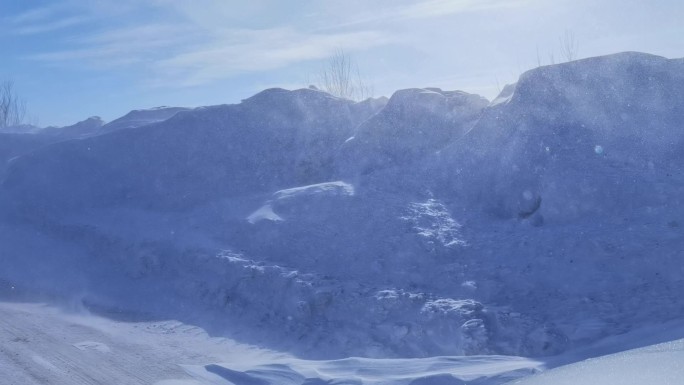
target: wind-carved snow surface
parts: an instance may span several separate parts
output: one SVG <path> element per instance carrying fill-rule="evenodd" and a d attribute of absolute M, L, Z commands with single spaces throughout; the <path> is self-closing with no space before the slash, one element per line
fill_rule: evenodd
<path fill-rule="evenodd" d="M 50 145 L 28 142 L 10 151 L 0 190 L 0 279 L 15 285 L 67 297 L 91 307 L 144 312 L 152 317 L 180 319 L 238 339 L 318 359 L 338 359 L 354 355 L 373 358 L 492 354 L 551 356 L 661 320 L 684 317 L 681 252 L 684 248 L 683 176 L 684 62 L 634 52 L 532 69 L 491 104 L 477 95 L 433 89 L 398 90 L 390 99 L 356 103 L 313 90 L 268 89 L 238 104 L 198 108 L 178 113 L 158 123 Z"/>
<path fill-rule="evenodd" d="M 427 247 L 431 247 L 435 242 L 446 247 L 465 246 L 466 242 L 462 238 L 459 232 L 461 226 L 453 219 L 444 205 L 434 199 L 429 199 L 424 202 L 415 202 L 410 204 L 407 210 L 407 215 L 400 217 L 410 223 L 418 235 L 425 238 Z"/>
<path fill-rule="evenodd" d="M 281 208 L 291 205 L 289 201 L 294 200 L 309 202 L 313 199 L 338 196 L 354 196 L 354 187 L 348 183 L 336 181 L 292 188 L 276 191 L 273 195 L 273 199 L 268 201 L 261 207 L 247 217 L 247 221 L 253 224 L 262 220 L 279 221 L 285 220 L 274 211 L 274 207 Z"/>
<path fill-rule="evenodd" d="M 496 385 L 537 372 L 543 363 L 532 359 L 508 356 L 440 357 L 418 359 L 385 359 L 351 358 L 336 360 L 305 360 L 288 354 L 241 344 L 229 339 L 210 337 L 201 329 L 173 321 L 117 321 L 82 313 L 64 312 L 42 305 L 32 305 L 0 302 L 0 337 L 3 341 L 0 357 L 0 372 L 3 376 L 3 383 L 29 385 L 118 384 L 145 385 L 257 384 L 280 385 L 322 384 L 329 383 L 346 384 L 389 385 L 430 384 L 434 383 Z"/>
<path fill-rule="evenodd" d="M 588 360 L 536 374 L 550 366 L 548 362 L 512 356 L 442 356 L 417 359 L 375 359 L 354 357 L 336 360 L 305 360 L 288 354 L 237 343 L 231 339 L 211 337 L 202 329 L 174 321 L 111 320 L 76 309 L 62 311 L 44 305 L 0 302 L 0 337 L 4 342 L 0 350 L 0 370 L 6 383 L 28 385 L 39 384 L 58 385 L 112 383 L 169 385 L 227 384 L 286 384 L 349 383 L 365 385 L 466 384 L 474 385 L 525 384 L 648 384 L 679 385 L 682 375 L 682 339 Z M 619 336 L 608 351 L 627 347 L 636 343 L 649 344 L 653 337 L 644 337 L 642 332 Z M 683 326 L 664 324 L 658 333 L 664 337 Z M 569 356 L 586 357 L 586 352 L 570 352 Z M 607 349 L 604 343 L 592 347 L 600 351 Z M 235 253 L 226 251 L 227 258 L 234 258 Z"/>

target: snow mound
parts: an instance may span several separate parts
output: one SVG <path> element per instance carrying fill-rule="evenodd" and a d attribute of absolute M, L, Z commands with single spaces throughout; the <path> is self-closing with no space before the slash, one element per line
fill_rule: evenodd
<path fill-rule="evenodd" d="M 677 385 L 681 384 L 684 377 L 684 340 L 678 340 L 642 348 L 631 350 L 584 361 L 550 370 L 529 378 L 512 382 L 510 384 L 529 385 L 572 385 L 581 384 L 604 385 L 640 385 L 644 384 Z"/>
<path fill-rule="evenodd" d="M 164 121 L 183 111 L 190 111 L 190 108 L 180 107 L 169 107 L 163 106 L 149 109 L 135 110 L 131 111 L 125 115 L 106 124 L 101 129 L 102 133 L 112 132 L 117 130 L 135 128 Z"/>
<path fill-rule="evenodd" d="M 390 385 L 463 385 L 467 384 L 482 385 L 491 385 L 500 384 L 512 378 L 520 377 L 537 371 L 540 365 L 537 361 L 516 357 L 486 356 L 464 357 L 437 357 L 422 359 L 384 359 L 350 358 L 328 361 L 284 360 L 276 360 L 272 363 L 266 364 L 244 362 L 206 365 L 202 367 L 189 365 L 183 366 L 187 373 L 200 380 L 221 383 L 249 384 L 272 385 L 329 384 Z"/>
<path fill-rule="evenodd" d="M 500 97 L 485 110 L 483 116 L 465 137 L 432 161 L 438 165 L 431 173 L 452 177 L 451 187 L 461 196 L 484 206 L 486 210 L 500 217 L 532 218 L 540 224 L 545 220 L 566 221 L 585 216 L 616 215 L 628 208 L 661 206 L 677 200 L 678 188 L 667 187 L 681 183 L 673 180 L 684 156 L 684 133 L 681 129 L 681 118 L 684 114 L 684 61 L 637 53 L 623 53 L 533 69 L 523 74 L 516 85 L 506 88 Z"/>
<path fill-rule="evenodd" d="M 0 278 L 17 285 L 56 290 L 94 305 L 136 310 L 204 325 L 219 333 L 235 333 L 248 341 L 282 348 L 310 358 L 336 358 L 352 355 L 375 357 L 419 357 L 458 354 L 552 355 L 653 322 L 681 318 L 683 228 L 681 127 L 684 61 L 628 53 L 533 69 L 489 105 L 479 97 L 430 89 L 400 91 L 379 111 L 355 116 L 356 103 L 313 90 L 268 89 L 238 104 L 197 108 L 139 130 L 119 130 L 106 135 L 55 144 L 23 155 L 11 162 L 0 189 L 0 256 Z"/>
<path fill-rule="evenodd" d="M 104 122 L 99 116 L 94 116 L 69 126 L 61 127 L 48 127 L 40 131 L 39 134 L 54 137 L 59 140 L 77 139 L 100 134 L 103 126 L 104 126 Z"/>
<path fill-rule="evenodd" d="M 339 168 L 346 174 L 366 174 L 380 168 L 405 165 L 443 148 L 458 139 L 473 126 L 484 108 L 488 105 L 488 101 L 480 96 L 459 91 L 444 91 L 434 88 L 426 89 L 408 89 L 395 92 L 382 110 L 358 127 L 353 137 L 343 144 Z"/>
<path fill-rule="evenodd" d="M 355 122 L 357 126 L 383 109 L 387 104 L 389 100 L 388 98 L 383 96 L 384 97 L 372 98 L 368 98 L 364 100 L 351 105 L 352 115 L 358 117 Z"/>
<path fill-rule="evenodd" d="M 281 89 L 266 90 L 237 105 L 206 107 L 180 113 L 165 121 L 148 127 L 146 130 L 119 130 L 108 135 L 101 135 L 78 141 L 61 142 L 16 160 L 4 184 L 5 191 L 10 191 L 12 205 L 20 201 L 29 203 L 29 199 L 19 198 L 25 194 L 31 197 L 28 209 L 36 209 L 46 211 L 92 207 L 92 206 L 134 205 L 143 207 L 183 208 L 222 197 L 264 192 L 291 186 L 332 180 L 334 150 L 350 136 L 354 127 L 350 107 L 354 103 L 312 90 L 286 91 Z"/>

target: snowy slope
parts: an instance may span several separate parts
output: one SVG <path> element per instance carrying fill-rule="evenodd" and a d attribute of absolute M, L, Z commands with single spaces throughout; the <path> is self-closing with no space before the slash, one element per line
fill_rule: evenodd
<path fill-rule="evenodd" d="M 0 189 L 0 254 L 0 278 L 39 290 L 51 290 L 94 306 L 144 311 L 159 317 L 174 317 L 244 341 L 270 346 L 310 358 L 375 357 L 417 357 L 471 354 L 553 355 L 652 323 L 653 319 L 670 320 L 684 316 L 681 252 L 684 248 L 682 229 L 681 121 L 684 90 L 682 62 L 633 52 L 532 69 L 487 107 L 479 96 L 434 90 L 401 90 L 378 112 L 315 90 L 266 90 L 237 105 L 206 107 L 180 113 L 140 130 L 121 130 L 105 135 L 53 145 L 14 160 Z M 376 155 L 393 153 L 389 164 Z"/>
<path fill-rule="evenodd" d="M 0 128 L 0 133 L 5 134 L 32 134 L 40 131 L 41 128 L 31 124 L 21 124 L 19 125 L 9 126 Z"/>
<path fill-rule="evenodd" d="M 203 330 L 174 321 L 119 321 L 106 319 L 79 311 L 65 312 L 38 304 L 4 303 L 0 304 L 0 339 L 4 342 L 0 348 L 0 370 L 4 383 L 29 385 L 116 384 L 192 385 L 209 384 L 286 384 L 339 383 L 382 384 L 393 385 L 439 383 L 463 383 L 460 379 L 468 379 L 470 384 L 494 385 L 535 372 L 540 365 L 538 361 L 516 357 L 491 356 L 471 357 L 440 357 L 418 360 L 378 360 L 355 358 L 333 361 L 306 361 L 286 354 L 237 343 L 229 339 L 209 337 Z"/>
<path fill-rule="evenodd" d="M 96 116 L 93 116 L 69 126 L 61 127 L 48 127 L 39 131 L 38 134 L 53 137 L 59 140 L 64 140 L 81 138 L 98 134 L 104 124 L 101 118 Z"/>
<path fill-rule="evenodd" d="M 527 379 L 511 382 L 511 384 L 528 385 L 571 385 L 580 384 L 611 385 L 615 384 L 628 385 L 654 384 L 667 385 L 676 385 L 681 384 L 684 377 L 684 340 L 678 340 L 651 346 L 627 351 L 584 361 L 555 369 Z"/>
<path fill-rule="evenodd" d="M 332 172 L 334 148 L 350 136 L 354 127 L 350 109 L 352 102 L 335 98 L 319 91 L 309 90 L 288 91 L 274 89 L 261 92 L 240 104 L 201 108 L 176 115 L 167 121 L 150 126 L 144 130 L 123 130 L 74 142 L 64 142 L 22 158 L 8 176 L 3 188 L 11 194 L 30 195 L 32 206 L 66 209 L 76 206 L 127 205 L 166 207 L 184 207 L 222 197 L 258 192 L 328 179 Z"/>
<path fill-rule="evenodd" d="M 170 107 L 163 106 L 155 108 L 131 111 L 125 115 L 106 124 L 101 129 L 102 133 L 112 132 L 117 130 L 124 129 L 135 128 L 164 121 L 183 111 L 190 111 L 190 108 L 180 107 Z"/>
<path fill-rule="evenodd" d="M 392 95 L 387 104 L 379 113 L 360 125 L 351 138 L 347 140 L 341 150 L 339 166 L 345 175 L 366 174 L 380 168 L 402 166 L 442 149 L 459 138 L 470 129 L 489 102 L 480 96 L 457 91 L 443 91 L 439 89 L 410 89 L 398 91 Z"/>
<path fill-rule="evenodd" d="M 133 314 L 109 314 L 107 318 L 91 314 L 83 308 L 63 303 L 63 310 L 37 303 L 0 302 L 0 369 L 5 383 L 31 385 L 110 384 L 114 383 L 168 385 L 233 384 L 282 384 L 351 383 L 365 385 L 467 384 L 471 385 L 524 384 L 648 384 L 678 385 L 682 376 L 682 339 L 581 361 L 588 357 L 587 352 L 571 352 L 580 362 L 545 371 L 550 366 L 549 362 L 512 356 L 433 357 L 420 359 L 374 359 L 354 357 L 337 360 L 304 360 L 289 354 L 238 343 L 230 339 L 211 337 L 202 329 L 171 320 L 145 320 Z M 620 350 L 638 341 L 648 345 L 653 336 L 653 330 L 622 336 L 596 345 Z M 17 297 L 13 290 L 0 285 L 1 298 Z M 681 324 L 668 326 L 670 330 L 681 329 Z M 565 359 L 566 355 L 552 358 L 550 362 Z M 662 337 L 667 339 L 668 332 L 661 332 Z"/>
<path fill-rule="evenodd" d="M 30 152 L 36 149 L 53 142 L 53 139 L 31 134 L 0 134 L 0 179 L 11 161 L 19 156 Z"/>
<path fill-rule="evenodd" d="M 622 215 L 625 209 L 663 205 L 678 205 L 681 180 L 677 180 L 684 152 L 684 133 L 681 129 L 681 118 L 684 114 L 684 62 L 640 53 L 624 53 L 604 57 L 592 58 L 559 65 L 542 67 L 524 73 L 505 103 L 494 103 L 465 138 L 437 161 L 441 167 L 454 169 L 452 187 L 465 197 L 477 200 L 495 214 L 506 217 L 529 216 L 540 199 L 542 203 L 538 211 L 547 219 L 565 220 L 596 215 Z"/>

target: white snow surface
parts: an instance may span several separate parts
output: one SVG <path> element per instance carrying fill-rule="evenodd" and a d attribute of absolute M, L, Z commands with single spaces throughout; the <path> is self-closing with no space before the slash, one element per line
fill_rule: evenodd
<path fill-rule="evenodd" d="M 287 210 L 287 207 L 302 207 L 300 202 L 304 201 L 308 207 L 316 201 L 314 200 L 326 199 L 326 197 L 345 196 L 354 196 L 354 187 L 350 184 L 340 181 L 335 181 L 281 190 L 275 192 L 272 199 L 264 203 L 264 205 L 252 213 L 247 217 L 247 221 L 253 224 L 262 220 L 277 221 L 282 221 L 285 219 L 275 211 Z"/>
<path fill-rule="evenodd" d="M 445 91 L 435 88 L 401 90 L 394 93 L 383 109 L 358 126 L 353 138 L 348 138 L 341 147 L 338 159 L 338 169 L 344 175 L 359 173 L 366 174 L 382 168 L 405 166 L 431 153 L 437 152 L 457 140 L 473 126 L 488 103 L 483 97 L 459 91 Z"/>
<path fill-rule="evenodd" d="M 14 158 L 0 175 L 0 283 L 79 302 L 90 308 L 142 312 L 155 319 L 175 319 L 205 328 L 209 333 L 292 353 L 303 359 L 341 359 L 352 356 L 383 359 L 467 355 L 555 356 L 655 323 L 684 318 L 681 252 L 684 248 L 683 165 L 684 61 L 637 53 L 625 53 L 532 69 L 492 105 L 476 95 L 432 89 L 399 90 L 385 105 L 381 100 L 356 103 L 313 90 L 268 89 L 238 104 L 192 109 L 152 125 L 38 147 L 13 135 L 6 155 Z M 100 342 L 86 337 L 71 343 Z"/>
<path fill-rule="evenodd" d="M 603 385 L 641 385 L 645 384 L 676 385 L 682 384 L 684 377 L 684 340 L 676 340 L 643 348 L 631 350 L 584 361 L 555 369 L 527 379 L 512 382 L 511 384 L 526 385 L 575 385 L 580 384 Z"/>
<path fill-rule="evenodd" d="M 0 128 L 0 133 L 7 134 L 32 134 L 40 131 L 42 129 L 34 125 L 28 124 L 21 124 L 19 125 L 15 125 L 3 127 Z"/>
<path fill-rule="evenodd" d="M 676 340 L 590 359 L 548 370 L 560 363 L 581 360 L 599 352 L 610 352 L 667 338 L 676 330 L 684 330 L 682 322 L 611 338 L 595 344 L 593 348 L 569 352 L 564 355 L 541 360 L 510 356 L 442 356 L 413 359 L 373 359 L 356 357 L 334 360 L 305 360 L 289 354 L 242 344 L 227 338 L 210 337 L 203 329 L 171 320 L 157 321 L 145 320 L 133 314 L 111 313 L 106 317 L 91 314 L 77 303 L 62 304 L 60 308 L 37 303 L 0 302 L 0 371 L 3 383 L 28 385 L 117 384 L 189 385 L 216 384 L 234 385 L 255 384 L 271 385 L 338 384 L 379 385 L 435 385 L 446 384 L 495 385 L 506 383 L 525 385 L 606 384 L 652 384 L 679 385 L 683 374 L 684 340 Z M 16 293 L 2 291 L 3 299 Z"/>
<path fill-rule="evenodd" d="M 148 109 L 134 110 L 121 117 L 114 120 L 104 125 L 101 129 L 102 133 L 112 132 L 117 130 L 135 128 L 145 126 L 147 125 L 164 121 L 172 117 L 178 113 L 191 110 L 190 108 L 180 107 L 172 107 L 162 106 Z"/>
<path fill-rule="evenodd" d="M 541 365 L 538 361 L 516 357 L 494 356 L 460 357 L 437 357 L 422 359 L 382 359 L 352 358 L 328 361 L 312 361 L 299 359 L 291 355 L 249 346 L 224 338 L 209 337 L 203 330 L 174 321 L 119 321 L 95 316 L 76 308 L 67 312 L 39 304 L 0 302 L 0 373 L 4 384 L 90 385 L 109 384 L 198 385 L 202 384 L 225 385 L 263 384 L 269 385 L 342 383 L 399 385 L 410 384 L 462 384 L 466 381 L 471 384 L 493 385 L 537 371 Z"/>
<path fill-rule="evenodd" d="M 55 140 L 62 140 L 77 139 L 99 134 L 101 133 L 102 128 L 105 123 L 100 117 L 94 116 L 69 126 L 59 127 L 47 127 L 37 132 L 37 134 L 55 138 Z"/>

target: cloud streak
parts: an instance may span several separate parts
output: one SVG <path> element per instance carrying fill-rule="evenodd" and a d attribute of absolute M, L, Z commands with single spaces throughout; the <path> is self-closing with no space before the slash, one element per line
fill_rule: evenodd
<path fill-rule="evenodd" d="M 52 5 L 35 8 L 16 15 L 5 18 L 6 21 L 10 23 L 15 25 L 39 22 L 55 17 L 57 13 L 58 13 L 64 9 L 64 5 L 60 3 L 61 4 L 52 4 Z"/>
<path fill-rule="evenodd" d="M 51 32 L 60 30 L 88 22 L 90 18 L 83 15 L 73 14 L 73 10 L 68 3 L 55 3 L 50 5 L 32 9 L 16 15 L 4 18 L 6 27 L 9 28 L 10 32 L 17 35 L 33 35 Z"/>
<path fill-rule="evenodd" d="M 413 3 L 397 10 L 395 17 L 401 19 L 413 19 L 437 17 L 445 16 L 462 13 L 489 10 L 514 8 L 528 5 L 533 0 L 427 0 Z"/>
<path fill-rule="evenodd" d="M 145 72 L 149 85 L 196 86 L 250 72 L 270 71 L 308 61 L 325 59 L 341 48 L 352 53 L 393 43 L 400 43 L 396 33 L 387 24 L 398 24 L 417 19 L 426 19 L 467 12 L 521 6 L 535 0 L 427 0 L 407 2 L 384 2 L 385 6 L 379 7 L 360 2 L 339 13 L 343 23 L 324 28 L 319 27 L 327 21 L 325 17 L 308 25 L 293 23 L 240 27 L 236 27 L 246 16 L 265 11 L 265 2 L 233 7 L 226 3 L 217 3 L 207 0 L 151 0 L 140 2 L 129 0 L 101 0 L 94 6 L 71 0 L 65 0 L 54 6 L 34 9 L 12 18 L 16 34 L 37 34 L 60 30 L 92 20 L 106 21 L 111 12 L 117 12 L 118 26 L 105 22 L 87 28 L 87 37 L 65 35 L 60 49 L 30 54 L 30 59 L 50 64 L 76 65 L 91 68 L 119 68 Z M 322 5 L 306 10 L 313 16 L 336 11 Z M 156 21 L 151 23 L 143 14 L 155 14 Z M 113 11 L 113 7 L 122 2 L 120 7 Z"/>
<path fill-rule="evenodd" d="M 97 68 L 123 67 L 147 71 L 148 85 L 196 86 L 248 72 L 270 71 L 305 61 L 327 58 L 336 50 L 341 48 L 350 52 L 376 47 L 392 40 L 381 32 L 367 30 L 331 33 L 311 32 L 292 26 L 265 28 L 229 28 L 222 26 L 210 12 L 191 12 L 184 3 L 176 7 L 166 7 L 176 11 L 176 15 L 167 15 L 168 21 L 152 24 L 142 21 L 134 21 L 124 26 L 94 31 L 87 37 L 69 37 L 66 41 L 70 47 L 56 50 L 31 54 L 28 58 L 50 64 L 76 65 Z M 30 19 L 41 18 L 45 23 L 40 27 L 26 27 L 25 33 L 37 33 L 66 26 L 70 22 L 76 23 L 81 20 L 66 20 L 49 21 L 48 12 L 37 10 L 33 15 L 23 16 Z M 169 0 L 158 0 L 160 5 L 169 5 Z M 205 23 L 204 17 L 211 17 Z"/>
<path fill-rule="evenodd" d="M 20 35 L 28 35 L 45 33 L 59 30 L 87 22 L 89 20 L 84 17 L 72 16 L 74 17 L 68 17 L 61 19 L 47 22 L 35 23 L 18 27 L 13 32 Z"/>
<path fill-rule="evenodd" d="M 183 86 L 194 86 L 247 72 L 255 72 L 273 70 L 304 61 L 323 59 L 329 57 L 340 47 L 350 51 L 366 49 L 387 43 L 391 39 L 378 32 L 368 31 L 332 34 L 305 34 L 290 28 L 278 28 L 263 30 L 239 30 L 226 32 L 209 45 L 187 52 L 182 53 L 156 63 L 157 72 L 175 79 L 177 84 Z"/>
<path fill-rule="evenodd" d="M 377 3 L 364 1 L 357 7 L 340 7 L 339 4 L 330 5 L 327 10 L 328 16 L 336 16 L 344 20 L 330 25 L 324 25 L 319 29 L 326 30 L 353 28 L 361 28 L 366 25 L 398 25 L 423 20 L 481 11 L 501 10 L 525 7 L 539 0 L 427 0 L 411 1 L 393 0 Z M 340 12 L 345 17 L 339 17 Z"/>

